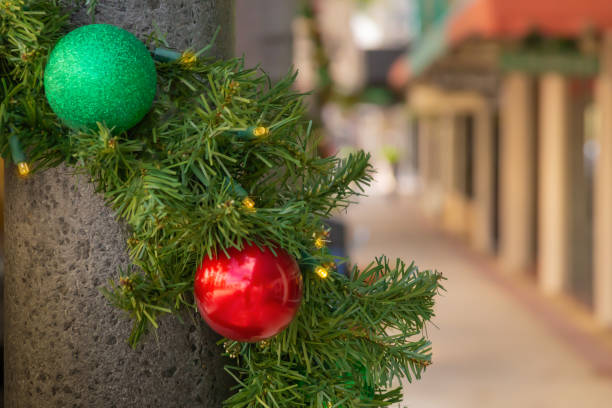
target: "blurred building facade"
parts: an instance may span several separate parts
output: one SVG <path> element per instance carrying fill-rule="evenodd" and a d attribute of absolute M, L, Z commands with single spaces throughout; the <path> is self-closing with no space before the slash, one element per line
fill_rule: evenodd
<path fill-rule="evenodd" d="M 408 55 L 397 60 L 389 74 L 390 84 L 404 88 L 416 131 L 414 135 L 418 153 L 416 159 L 424 206 L 446 230 L 467 240 L 479 251 L 496 255 L 504 269 L 511 273 L 532 274 L 545 294 L 569 294 L 591 309 L 602 325 L 612 327 L 612 4 L 607 0 L 414 0 L 414 25 L 419 28 Z"/>
<path fill-rule="evenodd" d="M 320 129 L 325 136 L 323 140 L 324 150 L 342 155 L 358 147 L 372 153 L 372 160 L 377 172 L 376 182 L 367 193 L 372 194 L 404 190 L 414 184 L 413 160 L 408 160 L 413 154 L 414 147 L 406 136 L 411 133 L 410 122 L 406 120 L 406 107 L 388 91 L 387 73 L 394 60 L 404 53 L 414 33 L 411 0 L 302 0 L 302 5 L 311 10 L 298 16 L 294 22 L 294 63 L 299 72 L 297 87 L 302 92 L 314 91 L 310 105 L 319 105 L 313 117 L 319 118 Z"/>

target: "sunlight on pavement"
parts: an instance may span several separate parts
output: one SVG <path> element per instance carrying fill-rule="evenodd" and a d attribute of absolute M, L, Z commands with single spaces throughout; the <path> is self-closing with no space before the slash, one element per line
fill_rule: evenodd
<path fill-rule="evenodd" d="M 484 268 L 463 247 L 444 237 L 419 216 L 414 198 L 389 198 L 375 197 L 366 199 L 349 209 L 346 220 L 356 237 L 351 248 L 352 261 L 362 266 L 374 257 L 384 253 L 391 258 L 400 257 L 408 262 L 414 260 L 420 269 L 430 268 L 442 271 L 448 279 L 445 285 L 447 291 L 439 298 L 433 323 L 438 327 L 430 326 L 428 332 L 433 343 L 433 364 L 424 375 L 422 380 L 406 386 L 404 402 L 399 406 L 413 408 L 568 408 L 608 408 L 612 400 L 612 377 L 598 376 L 591 365 L 581 357 L 561 338 L 501 287 L 486 279 L 478 268 Z"/>

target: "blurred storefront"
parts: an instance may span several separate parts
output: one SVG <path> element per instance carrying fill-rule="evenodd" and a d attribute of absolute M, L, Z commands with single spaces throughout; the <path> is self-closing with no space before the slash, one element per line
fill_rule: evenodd
<path fill-rule="evenodd" d="M 418 172 L 424 207 L 446 230 L 466 239 L 478 250 L 497 255 L 504 269 L 512 273 L 532 274 L 545 294 L 569 294 L 590 308 L 602 325 L 612 326 L 612 8 L 609 0 L 420 0 L 412 2 L 416 9 L 414 22 L 419 29 L 407 55 L 397 59 L 389 73 L 389 82 L 398 89 L 404 89 L 418 139 Z"/>
<path fill-rule="evenodd" d="M 369 190 L 367 194 L 384 194 L 413 191 L 415 184 L 415 162 L 416 156 L 413 133 L 406 108 L 401 99 L 402 92 L 395 94 L 388 89 L 387 74 L 394 61 L 405 52 L 414 34 L 411 14 L 413 10 L 410 0 L 301 0 L 304 11 L 294 22 L 294 63 L 300 74 L 297 79 L 297 88 L 304 92 L 314 91 L 311 106 L 317 107 L 314 117 L 322 134 L 324 150 L 342 154 L 350 152 L 355 148 L 365 149 L 372 154 L 372 160 L 377 172 L 376 181 Z"/>

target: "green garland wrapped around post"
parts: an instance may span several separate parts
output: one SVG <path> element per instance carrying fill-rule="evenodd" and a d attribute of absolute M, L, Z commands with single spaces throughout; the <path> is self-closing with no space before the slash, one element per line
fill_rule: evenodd
<path fill-rule="evenodd" d="M 192 296 L 196 271 L 206 259 L 227 259 L 227 254 L 255 246 L 294 257 L 302 270 L 293 288 L 299 288 L 301 304 L 290 324 L 280 333 L 258 342 L 223 341 L 227 353 L 236 363 L 226 368 L 238 381 L 234 394 L 224 403 L 228 407 L 361 407 L 388 406 L 401 400 L 401 388 L 388 389 L 397 377 L 418 378 L 431 361 L 431 345 L 421 332 L 433 316 L 434 297 L 441 289 L 442 275 L 381 257 L 360 272 L 355 267 L 348 278 L 333 271 L 336 260 L 326 249 L 324 220 L 335 210 L 346 208 L 371 180 L 370 156 L 361 151 L 344 158 L 320 158 L 316 151 L 317 141 L 304 117 L 302 97 L 291 90 L 294 74 L 272 86 L 266 76 L 244 67 L 242 59 L 214 60 L 199 53 L 156 50 L 156 78 L 144 78 L 144 91 L 155 79 L 158 91 L 149 111 L 138 124 L 139 106 L 123 121 L 120 100 L 111 100 L 94 81 L 87 90 L 88 98 L 98 92 L 106 98 L 104 104 L 78 107 L 89 115 L 62 119 L 56 115 L 75 115 L 61 94 L 68 84 L 53 82 L 47 91 L 54 103 L 48 104 L 43 83 L 45 68 L 55 44 L 67 33 L 66 17 L 54 1 L 0 0 L 0 154 L 17 164 L 24 163 L 33 174 L 64 162 L 89 176 L 110 207 L 128 224 L 131 235 L 128 241 L 132 265 L 104 290 L 111 302 L 134 318 L 134 328 L 128 342 L 134 346 L 146 331 L 157 326 L 158 316 L 195 307 Z M 283 279 L 263 287 L 266 307 L 282 298 Z M 70 63 L 79 64 L 76 49 L 62 49 L 60 71 Z M 222 266 L 234 274 L 256 273 L 256 267 L 230 265 L 231 258 Z M 80 81 L 78 68 L 62 79 L 56 64 L 50 80 Z M 85 42 L 87 59 L 101 55 Z M 119 94 L 128 83 L 111 81 Z M 223 276 L 203 277 L 218 286 Z M 95 72 L 96 81 L 105 81 L 104 72 Z M 149 95 L 138 95 L 148 105 Z"/>

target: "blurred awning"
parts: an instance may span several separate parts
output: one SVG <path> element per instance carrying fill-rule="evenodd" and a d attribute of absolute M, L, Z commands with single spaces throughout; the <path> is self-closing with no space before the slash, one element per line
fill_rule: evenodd
<path fill-rule="evenodd" d="M 510 39 L 524 37 L 533 31 L 545 36 L 564 37 L 574 37 L 580 35 L 590 28 L 599 31 L 612 27 L 612 0 L 473 0 L 459 12 L 452 16 L 449 22 L 447 35 L 449 43 L 456 44 L 466 39 L 476 37 L 491 39 Z"/>
<path fill-rule="evenodd" d="M 603 31 L 612 29 L 612 0 L 467 0 L 456 2 L 427 32 L 414 42 L 410 52 L 396 61 L 389 75 L 389 81 L 394 87 L 403 86 L 412 78 L 417 77 L 452 48 L 470 39 L 502 40 L 523 38 L 531 33 L 554 37 L 577 37 L 588 31 Z"/>

